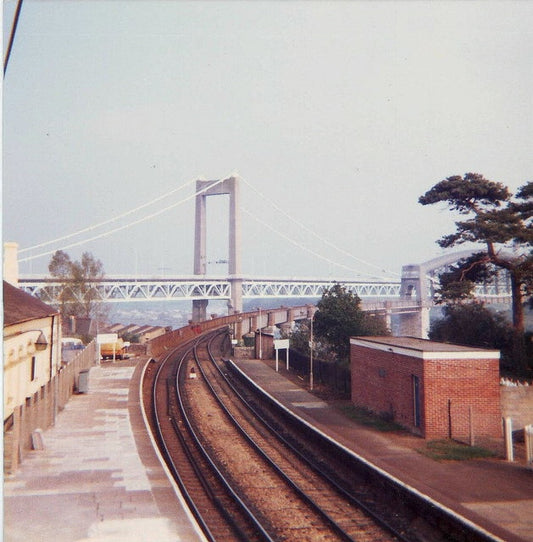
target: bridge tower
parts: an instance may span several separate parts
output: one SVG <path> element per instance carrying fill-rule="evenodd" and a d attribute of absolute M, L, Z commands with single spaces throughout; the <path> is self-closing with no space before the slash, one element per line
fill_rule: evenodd
<path fill-rule="evenodd" d="M 206 243 L 206 198 L 209 196 L 230 194 L 229 206 L 229 280 L 231 287 L 231 297 L 228 314 L 233 314 L 237 312 L 242 312 L 242 286 L 241 263 L 241 226 L 240 203 L 240 183 L 238 177 L 232 176 L 220 182 L 216 181 L 207 181 L 197 180 L 196 185 L 196 193 L 201 192 L 196 196 L 195 209 L 194 275 L 205 275 L 207 270 Z M 208 300 L 207 299 L 193 300 L 192 315 L 192 321 L 197 322 L 206 319 Z"/>
<path fill-rule="evenodd" d="M 411 264 L 402 266 L 402 272 L 400 290 L 400 298 L 404 301 L 412 300 L 419 307 L 414 311 L 408 311 L 399 314 L 399 335 L 404 336 L 410 336 L 420 338 L 428 338 L 429 326 L 429 313 L 430 309 L 429 294 L 426 275 L 424 267 L 418 264 L 415 265 Z"/>

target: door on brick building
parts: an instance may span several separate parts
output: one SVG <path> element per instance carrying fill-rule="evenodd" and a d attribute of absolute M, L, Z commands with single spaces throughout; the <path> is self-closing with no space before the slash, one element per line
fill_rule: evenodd
<path fill-rule="evenodd" d="M 412 375 L 413 397 L 414 421 L 415 427 L 420 427 L 420 386 L 419 377 L 415 375 Z"/>

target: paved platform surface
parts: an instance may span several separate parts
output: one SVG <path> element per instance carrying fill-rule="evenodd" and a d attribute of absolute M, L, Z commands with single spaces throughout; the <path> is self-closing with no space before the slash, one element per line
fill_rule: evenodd
<path fill-rule="evenodd" d="M 57 419 L 56 425 L 43 433 L 44 450 L 29 452 L 17 473 L 4 478 L 4 541 L 11 542 L 34 540 L 41 542 L 95 542 L 196 541 L 201 539 L 175 493 L 153 449 L 142 420 L 138 392 L 142 362 L 131 360 L 94 367 L 90 370 L 88 394 L 74 395 Z M 375 432 L 351 422 L 334 407 L 325 403 L 259 361 L 238 361 L 240 368 L 267 391 L 302 417 L 356 453 L 505 541 L 533 541 L 533 472 L 525 467 L 500 460 L 437 462 L 415 452 L 413 443 L 421 441 L 408 435 Z"/>
<path fill-rule="evenodd" d="M 313 425 L 362 457 L 482 528 L 497 538 L 507 542 L 522 541 L 533 541 L 533 471 L 525 466 L 498 459 L 438 462 L 418 453 L 415 448 L 423 443 L 422 439 L 403 433 L 380 433 L 352 422 L 335 407 L 327 404 L 283 376 L 283 369 L 278 373 L 270 366 L 258 360 L 235 360 L 236 365 L 261 387 L 280 402 Z"/>
<path fill-rule="evenodd" d="M 43 432 L 44 450 L 28 452 L 18 472 L 4 478 L 4 541 L 72 542 L 76 541 L 99 542 L 172 542 L 204 540 L 197 533 L 184 509 L 180 504 L 156 456 L 143 423 L 140 407 L 138 389 L 142 360 L 110 363 L 90 368 L 88 393 L 74 395 L 57 418 L 55 426 Z"/>

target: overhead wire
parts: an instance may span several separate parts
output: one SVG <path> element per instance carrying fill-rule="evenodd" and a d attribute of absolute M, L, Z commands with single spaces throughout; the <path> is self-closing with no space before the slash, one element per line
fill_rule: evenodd
<path fill-rule="evenodd" d="M 7 69 L 13 46 L 15 36 L 19 20 L 22 7 L 23 0 L 18 0 L 16 10 L 15 12 L 9 39 L 7 48 L 4 60 L 3 73 L 4 79 Z"/>
<path fill-rule="evenodd" d="M 241 210 L 251 217 L 263 226 L 275 233 L 296 246 L 318 258 L 323 260 L 332 265 L 338 266 L 343 268 L 349 271 L 354 272 L 358 274 L 363 274 L 370 277 L 373 275 L 362 273 L 358 270 L 346 265 L 332 260 L 296 241 L 277 229 L 267 222 L 263 221 L 249 211 L 245 208 L 241 206 Z"/>

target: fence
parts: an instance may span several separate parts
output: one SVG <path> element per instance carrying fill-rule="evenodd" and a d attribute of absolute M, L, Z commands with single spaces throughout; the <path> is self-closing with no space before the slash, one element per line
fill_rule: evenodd
<path fill-rule="evenodd" d="M 72 395 L 77 389 L 80 372 L 87 370 L 95 363 L 97 353 L 96 344 L 93 340 L 89 345 L 67 364 L 63 364 L 58 373 L 38 391 L 31 396 L 26 398 L 24 404 L 17 406 L 11 416 L 4 421 L 4 473 L 8 474 L 15 471 L 27 452 L 39 446 L 36 435 L 54 424 L 58 411 L 63 409 Z"/>
<path fill-rule="evenodd" d="M 476 436 L 485 433 L 484 420 L 483 411 L 472 407 L 472 405 L 466 405 L 459 401 L 454 401 L 448 400 L 447 416 L 448 418 L 448 437 L 453 440 L 467 444 L 471 446 L 475 446 Z"/>
<path fill-rule="evenodd" d="M 314 359 L 313 364 L 313 379 L 315 384 L 322 384 L 341 395 L 349 398 L 351 394 L 351 374 L 349 368 L 340 367 L 338 364 Z M 289 357 L 291 369 L 299 373 L 300 375 L 308 377 L 310 372 L 310 361 L 308 357 L 290 349 Z"/>

